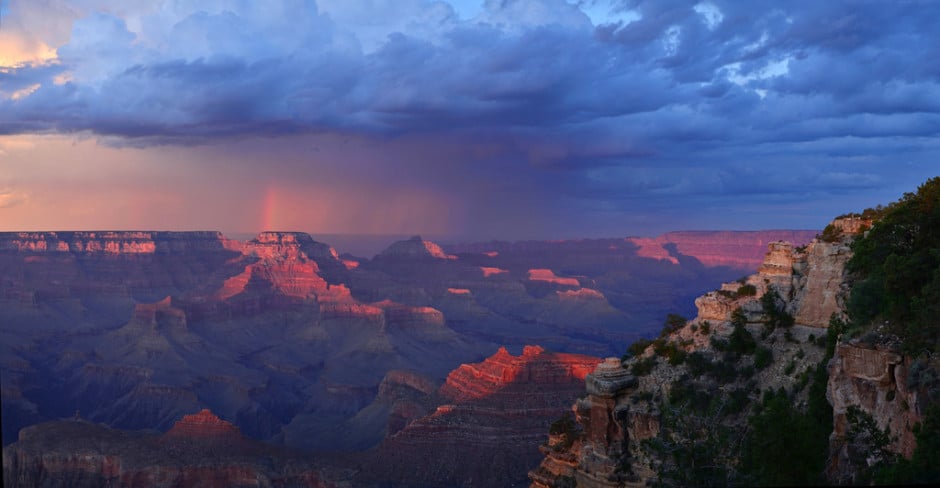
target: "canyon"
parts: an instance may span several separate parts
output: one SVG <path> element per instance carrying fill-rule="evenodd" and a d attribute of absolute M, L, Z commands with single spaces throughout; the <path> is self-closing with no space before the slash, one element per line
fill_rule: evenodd
<path fill-rule="evenodd" d="M 244 437 L 235 426 L 218 418 L 207 409 L 179 420 L 167 433 L 126 432 L 76 419 L 60 420 L 26 428 L 21 431 L 15 453 L 5 450 L 3 461 L 3 486 L 55 486 L 84 487 L 119 486 L 147 488 L 152 487 L 284 487 L 339 488 L 351 485 L 327 481 L 322 468 L 306 453 L 270 445 Z"/>
<path fill-rule="evenodd" d="M 397 242 L 371 259 L 342 254 L 302 232 L 266 232 L 241 243 L 216 232 L 50 232 L 0 233 L 0 359 L 4 445 L 17 440 L 21 429 L 46 421 L 75 418 L 91 434 L 103 429 L 172 432 L 178 420 L 207 408 L 231 422 L 247 438 L 309 451 L 358 454 L 354 465 L 374 456 L 395 456 L 412 463 L 443 452 L 436 475 L 411 482 L 403 472 L 361 470 L 361 480 L 397 479 L 402 486 L 458 481 L 461 458 L 479 467 L 499 460 L 502 474 L 513 472 L 519 481 L 538 459 L 537 445 L 548 424 L 566 410 L 597 357 L 621 353 L 630 342 L 658 330 L 664 315 L 717 283 L 743 275 L 759 264 L 752 257 L 777 237 L 796 237 L 807 243 L 815 233 L 800 231 L 674 233 L 643 241 L 638 238 L 439 246 L 418 237 Z M 504 454 L 492 458 L 496 444 L 509 446 Z M 485 428 L 491 424 L 505 426 L 504 432 Z M 458 450 L 452 438 L 466 439 Z"/>
<path fill-rule="evenodd" d="M 712 483 L 743 486 L 770 483 L 766 468 L 756 469 L 746 453 L 760 446 L 758 457 L 771 455 L 775 439 L 755 438 L 747 429 L 759 432 L 773 423 L 761 422 L 761 412 L 780 398 L 796 412 L 821 412 L 815 405 L 825 402 L 830 416 L 820 419 L 820 431 L 813 435 L 800 423 L 782 425 L 799 436 L 816 435 L 820 452 L 791 454 L 794 470 L 810 471 L 800 484 L 855 484 L 870 481 L 870 471 L 893 457 L 910 460 L 914 455 L 918 428 L 932 402 L 928 384 L 935 367 L 904 353 L 900 340 L 880 327 L 861 335 L 842 335 L 853 277 L 846 267 L 852 255 L 852 242 L 872 227 L 872 221 L 855 215 L 835 219 L 824 235 L 801 247 L 784 241 L 770 243 L 758 272 L 696 298 L 697 315 L 691 320 L 663 332 L 658 339 L 632 347 L 632 358 L 608 358 L 586 377 L 584 393 L 570 407 L 574 424 L 563 431 L 552 431 L 540 448 L 544 458 L 529 474 L 532 488 L 566 487 L 610 487 Z M 818 463 L 818 472 L 812 472 L 811 463 Z"/>

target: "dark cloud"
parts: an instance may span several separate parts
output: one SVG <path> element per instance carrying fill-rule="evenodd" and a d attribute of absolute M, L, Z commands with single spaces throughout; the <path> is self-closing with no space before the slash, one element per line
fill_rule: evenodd
<path fill-rule="evenodd" d="M 362 2 L 324 2 L 324 10 L 311 1 L 289 0 L 223 9 L 209 1 L 203 12 L 171 2 L 143 14 L 104 8 L 76 20 L 55 64 L 21 66 L 0 70 L 0 133 L 89 131 L 117 144 L 203 144 L 240 136 L 330 133 L 382 141 L 412 137 L 455 148 L 448 162 L 398 156 L 375 162 L 433 174 L 423 184 L 479 188 L 507 206 L 520 197 L 571 215 L 587 208 L 602 217 L 643 207 L 686 209 L 726 198 L 758 208 L 780 199 L 825 198 L 826 194 L 881 189 L 880 198 L 892 198 L 910 178 L 887 175 L 898 156 L 910 164 L 905 175 L 929 176 L 938 155 L 936 144 L 923 142 L 940 132 L 939 2 L 611 1 L 609 10 L 632 15 L 595 24 L 565 0 L 488 0 L 476 19 L 458 19 L 450 6 L 415 0 L 401 3 L 398 11 L 377 5 L 389 26 L 383 37 L 382 18 L 366 19 Z M 483 184 L 489 178 L 501 178 L 500 186 Z M 39 84 L 29 95 L 11 95 Z M 67 73 L 72 81 L 52 81 Z M 473 151 L 485 143 L 485 155 Z M 624 214 L 624 225 L 637 220 Z"/>

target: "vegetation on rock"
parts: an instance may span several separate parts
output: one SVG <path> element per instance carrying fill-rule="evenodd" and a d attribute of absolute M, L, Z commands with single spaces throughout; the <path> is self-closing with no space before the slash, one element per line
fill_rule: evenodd
<path fill-rule="evenodd" d="M 940 177 L 935 177 L 922 184 L 915 193 L 907 193 L 898 201 L 882 209 L 867 211 L 878 218 L 865 236 L 854 241 L 852 247 L 854 254 L 847 268 L 859 277 L 852 289 L 847 309 L 854 325 L 859 326 L 875 323 L 887 325 L 887 332 L 897 335 L 901 340 L 905 352 L 915 356 L 937 351 L 940 328 L 937 321 L 940 316 Z"/>

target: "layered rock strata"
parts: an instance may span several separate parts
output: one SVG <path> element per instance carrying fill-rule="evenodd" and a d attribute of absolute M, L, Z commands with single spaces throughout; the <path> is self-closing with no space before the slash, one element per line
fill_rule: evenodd
<path fill-rule="evenodd" d="M 716 344 L 727 344 L 732 333 L 731 319 L 734 311 L 740 308 L 747 332 L 757 340 L 756 346 L 768 349 L 771 364 L 755 369 L 752 357 L 743 355 L 735 369 L 750 368 L 752 383 L 738 379 L 720 388 L 747 393 L 752 403 L 758 400 L 755 391 L 777 391 L 782 388 L 796 393 L 796 402 L 806 402 L 806 394 L 796 372 L 810 371 L 823 358 L 824 350 L 815 339 L 828 327 L 830 316 L 842 317 L 849 286 L 844 266 L 851 255 L 849 246 L 856 232 L 863 231 L 869 223 L 849 218 L 833 221 L 838 237 L 829 242 L 817 239 L 800 248 L 785 242 L 770 242 L 758 272 L 696 299 L 697 317 L 661 338 L 661 344 L 650 346 L 643 354 L 621 365 L 620 359 L 608 358 L 586 380 L 586 395 L 572 406 L 577 426 L 565 433 L 553 433 L 542 447 L 543 462 L 528 474 L 533 488 L 560 486 L 597 487 L 644 486 L 656 480 L 669 463 L 643 446 L 643 440 L 656 439 L 661 443 L 680 442 L 682 434 L 665 428 L 661 406 L 679 407 L 668 402 L 673 388 L 698 387 L 721 394 L 708 377 L 691 377 L 689 366 L 681 362 L 671 365 L 655 351 L 668 344 L 683 354 L 697 353 L 708 362 L 721 360 Z M 842 346 L 833 361 L 853 371 L 865 370 L 866 381 L 881 384 L 880 393 L 870 395 L 885 397 L 889 385 L 895 385 L 900 357 L 855 353 Z M 770 320 L 770 314 L 790 313 L 797 323 L 789 328 L 764 331 L 763 323 Z M 748 409 L 714 420 L 731 428 L 747 421 Z M 875 391 L 873 387 L 861 385 L 856 377 L 852 387 L 837 389 L 837 394 L 848 397 L 859 394 L 857 390 Z M 760 298 L 767 292 L 776 293 L 775 312 L 766 310 Z M 904 435 L 895 442 L 900 450 L 906 441 Z M 835 402 L 837 427 L 841 407 Z M 630 369 L 641 372 L 638 378 L 629 373 Z M 900 424 L 914 421 L 909 414 Z M 881 418 L 897 413 L 885 410 Z M 830 395 L 836 394 L 830 382 Z"/>
<path fill-rule="evenodd" d="M 854 408 L 874 421 L 877 429 L 888 434 L 888 443 L 885 449 L 910 460 L 916 447 L 915 425 L 922 421 L 929 405 L 929 391 L 916 384 L 918 375 L 927 369 L 922 359 L 918 365 L 911 357 L 901 354 L 899 343 L 890 336 L 875 337 L 871 342 L 855 339 L 839 344 L 829 365 L 829 376 L 827 399 L 833 407 L 834 422 L 830 442 L 830 456 L 826 475 L 835 484 L 855 484 L 859 482 L 859 473 L 880 459 L 874 458 L 869 445 L 854 443 L 849 432 L 852 428 L 849 411 Z"/>
<path fill-rule="evenodd" d="M 310 455 L 271 446 L 242 437 L 235 427 L 205 410 L 197 414 L 187 416 L 165 435 L 118 431 L 80 420 L 50 422 L 23 429 L 17 442 L 3 449 L 3 486 L 10 487 L 57 486 L 84 487 L 117 486 L 142 488 L 199 486 L 209 488 L 250 487 L 296 487 L 323 488 L 349 485 L 329 481 L 322 468 L 316 465 Z"/>
<path fill-rule="evenodd" d="M 524 481 L 525 471 L 539 459 L 538 445 L 546 428 L 565 411 L 567 404 L 576 397 L 585 377 L 600 360 L 589 356 L 548 352 L 537 346 L 526 346 L 520 356 L 514 356 L 504 348 L 480 363 L 462 365 L 451 373 L 440 389 L 440 395 L 445 402 L 428 415 L 413 420 L 403 429 L 388 439 L 373 453 L 379 466 L 372 468 L 366 477 L 368 481 L 385 480 L 397 486 L 507 486 Z"/>

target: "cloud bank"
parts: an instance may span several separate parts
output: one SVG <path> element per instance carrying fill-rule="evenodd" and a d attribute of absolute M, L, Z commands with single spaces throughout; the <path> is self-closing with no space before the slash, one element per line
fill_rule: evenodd
<path fill-rule="evenodd" d="M 349 137 L 361 144 L 388 144 L 393 150 L 372 156 L 368 167 L 391 167 L 392 179 L 417 179 L 420 186 L 496 202 L 471 204 L 470 228 L 485 229 L 495 207 L 532 207 L 562 226 L 584 221 L 585 229 L 649 226 L 658 218 L 676 219 L 686 226 L 757 225 L 744 208 L 790 210 L 795 225 L 816 225 L 831 216 L 794 208 L 801 201 L 830 201 L 824 212 L 893 199 L 939 169 L 940 60 L 940 2 L 814 2 L 485 0 L 474 9 L 431 0 L 279 0 L 264 2 L 234 0 L 133 2 L 42 0 L 7 4 L 0 44 L 22 46 L 0 69 L 0 134 L 92 134 L 114 146 L 202 145 L 259 136 L 279 138 Z M 424 155 L 416 140 L 442 150 Z"/>

